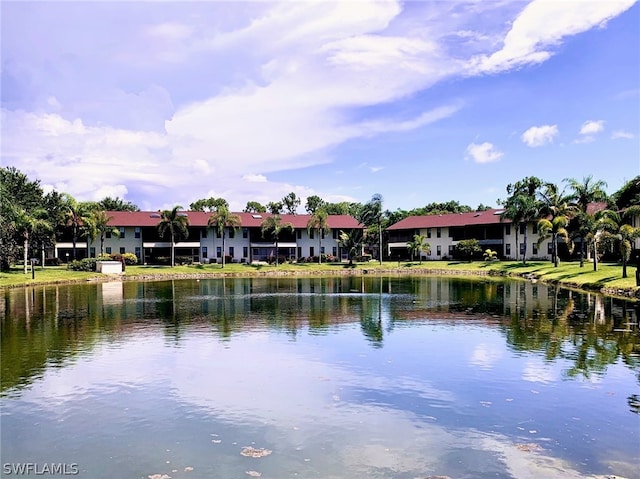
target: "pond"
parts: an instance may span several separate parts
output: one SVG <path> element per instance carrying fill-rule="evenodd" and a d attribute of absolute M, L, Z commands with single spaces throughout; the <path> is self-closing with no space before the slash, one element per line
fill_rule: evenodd
<path fill-rule="evenodd" d="M 530 282 L 471 278 L 362 276 L 321 278 L 271 278 L 92 283 L 5 290 L 1 307 L 1 439 L 3 474 L 17 474 L 17 468 L 30 465 L 32 475 L 47 469 L 89 478 L 312 478 L 335 479 L 382 478 L 408 479 L 442 476 L 453 478 L 535 478 L 640 477 L 640 337 L 637 304 Z"/>

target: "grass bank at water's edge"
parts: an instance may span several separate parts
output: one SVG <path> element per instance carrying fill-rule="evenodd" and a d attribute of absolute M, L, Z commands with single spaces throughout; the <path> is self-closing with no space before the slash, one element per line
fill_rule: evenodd
<path fill-rule="evenodd" d="M 549 262 L 539 261 L 531 261 L 526 263 L 510 261 L 483 262 L 433 261 L 420 263 L 416 262 L 385 262 L 381 265 L 377 262 L 359 263 L 351 267 L 342 263 L 320 264 L 282 264 L 278 266 L 268 265 L 227 264 L 224 269 L 219 264 L 178 266 L 172 268 L 167 266 L 128 266 L 124 274 L 117 276 L 67 270 L 65 266 L 40 268 L 36 267 L 34 280 L 30 271 L 25 275 L 22 269 L 15 268 L 7 272 L 0 273 L 0 288 L 17 287 L 39 284 L 49 284 L 94 281 L 108 281 L 116 279 L 133 280 L 149 280 L 179 278 L 200 278 L 229 276 L 234 277 L 284 276 L 295 275 L 310 276 L 376 274 L 415 275 L 425 274 L 454 275 L 468 274 L 473 275 L 512 276 L 553 283 L 590 291 L 597 291 L 610 295 L 624 296 L 640 300 L 640 288 L 635 285 L 636 266 L 627 266 L 628 278 L 622 278 L 622 265 L 605 263 L 598 265 L 598 271 L 593 271 L 593 264 L 587 263 L 581 268 L 578 262 L 567 262 L 555 267 Z"/>

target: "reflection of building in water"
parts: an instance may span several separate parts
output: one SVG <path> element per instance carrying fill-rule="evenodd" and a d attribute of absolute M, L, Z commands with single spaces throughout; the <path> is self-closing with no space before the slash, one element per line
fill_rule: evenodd
<path fill-rule="evenodd" d="M 105 282 L 101 284 L 101 298 L 103 304 L 119 304 L 124 301 L 123 288 L 123 281 L 114 281 L 112 282 Z"/>

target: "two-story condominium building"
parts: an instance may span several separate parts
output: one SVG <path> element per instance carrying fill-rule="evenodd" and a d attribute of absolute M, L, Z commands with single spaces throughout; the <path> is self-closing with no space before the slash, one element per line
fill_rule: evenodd
<path fill-rule="evenodd" d="M 267 261 L 277 255 L 287 259 L 318 256 L 324 254 L 346 260 L 346 253 L 339 245 L 340 232 L 363 228 L 354 217 L 346 215 L 328 215 L 327 222 L 330 231 L 319 236 L 317 231 L 306 228 L 311 215 L 280 215 L 283 225 L 289 223 L 293 229 L 283 229 L 279 235 L 277 252 L 274 238 L 267 232 L 262 233 L 262 223 L 271 213 L 235 213 L 241 220 L 238 228 L 226 227 L 223 252 L 223 239 L 216 227 L 207 225 L 212 213 L 187 211 L 180 213 L 188 218 L 188 238 L 179 240 L 175 245 L 175 256 L 189 257 L 192 261 L 204 263 L 221 262 L 224 254 L 228 261 L 248 263 L 259 261 Z M 134 253 L 141 263 L 158 263 L 170 257 L 171 240 L 169 236 L 159 237 L 158 225 L 161 220 L 159 212 L 147 211 L 132 212 L 112 211 L 106 213 L 110 218 L 110 226 L 119 230 L 119 236 L 107 234 L 102 245 L 105 253 Z M 76 258 L 95 257 L 101 253 L 100 238 L 91 241 L 84 238 L 76 244 Z M 71 244 L 65 236 L 65 241 L 56 245 L 55 256 L 64 261 L 71 259 Z"/>
<path fill-rule="evenodd" d="M 421 253 L 424 259 L 440 260 L 454 257 L 456 246 L 460 240 L 477 239 L 483 250 L 491 249 L 497 252 L 499 259 L 512 259 L 521 258 L 524 250 L 525 232 L 527 237 L 526 255 L 530 258 L 550 259 L 552 250 L 551 239 L 538 249 L 538 242 L 537 220 L 516 227 L 509 219 L 501 220 L 502 209 L 491 209 L 486 211 L 452 214 L 417 216 L 410 216 L 387 228 L 388 240 L 388 253 L 390 258 L 409 258 L 407 245 L 416 234 L 423 235 L 430 246 L 430 253 Z"/>

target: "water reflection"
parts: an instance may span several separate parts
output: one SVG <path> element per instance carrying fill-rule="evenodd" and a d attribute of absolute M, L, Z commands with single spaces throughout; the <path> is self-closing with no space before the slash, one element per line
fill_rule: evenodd
<path fill-rule="evenodd" d="M 1 304 L 2 432 L 3 461 L 83 462 L 86 477 L 146 477 L 157 472 L 176 477 L 244 477 L 252 469 L 265 477 L 394 478 L 401 479 L 439 475 L 454 477 L 588 477 L 608 473 L 636 477 L 640 384 L 638 306 L 615 299 L 526 282 L 434 277 L 362 277 L 310 278 L 266 278 L 187 281 L 119 282 L 6 290 Z M 274 450 L 270 456 L 254 460 L 240 455 L 244 446 Z"/>

